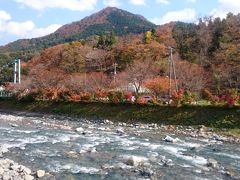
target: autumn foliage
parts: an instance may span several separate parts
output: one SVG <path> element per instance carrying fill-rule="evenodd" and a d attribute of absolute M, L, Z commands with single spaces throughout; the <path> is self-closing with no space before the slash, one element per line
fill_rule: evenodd
<path fill-rule="evenodd" d="M 157 77 L 146 81 L 145 83 L 145 87 L 150 90 L 152 94 L 154 94 L 155 99 L 156 99 L 162 94 L 166 94 L 169 90 L 170 89 L 169 82 L 169 78 L 165 77 Z"/>
<path fill-rule="evenodd" d="M 132 102 L 135 97 L 137 102 L 143 104 L 151 102 L 168 101 L 172 98 L 174 105 L 192 105 L 202 98 L 215 105 L 223 105 L 234 106 L 239 104 L 239 71 L 240 73 L 239 64 L 239 33 L 236 22 L 239 16 L 229 14 L 225 20 L 217 19 L 209 19 L 198 24 L 178 23 L 172 23 L 161 26 L 155 29 L 150 29 L 141 34 L 129 35 L 122 37 L 113 37 L 115 33 L 110 33 L 110 39 L 114 40 L 110 47 L 105 47 L 107 38 L 103 35 L 91 37 L 83 42 L 78 40 L 48 48 L 40 52 L 28 62 L 24 66 L 24 72 L 21 86 L 15 86 L 11 89 L 20 98 L 29 95 L 33 97 L 32 99 L 57 101 L 61 100 L 72 101 L 96 101 L 118 103 Z M 169 55 L 169 46 L 174 47 L 173 56 L 176 69 L 177 83 L 179 91 L 173 91 L 178 89 L 169 85 L 169 68 L 168 63 Z M 169 94 L 170 87 L 173 93 Z M 231 90 L 236 88 L 236 93 Z M 100 39 L 104 40 L 103 45 Z"/>

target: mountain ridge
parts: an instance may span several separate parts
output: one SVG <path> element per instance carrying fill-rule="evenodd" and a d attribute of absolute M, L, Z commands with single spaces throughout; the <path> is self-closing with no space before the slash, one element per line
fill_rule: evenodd
<path fill-rule="evenodd" d="M 4 46 L 0 46 L 0 53 L 15 53 L 20 54 L 17 52 L 33 52 L 38 51 L 42 49 L 67 42 L 84 39 L 95 35 L 99 35 L 108 31 L 114 31 L 117 36 L 121 36 L 129 34 L 139 34 L 151 29 L 157 27 L 156 25 L 152 23 L 142 16 L 134 14 L 124 10 L 113 7 L 107 7 L 98 12 L 97 12 L 78 21 L 73 22 L 69 24 L 64 25 L 57 30 L 53 33 L 42 37 L 29 39 L 20 39 Z"/>

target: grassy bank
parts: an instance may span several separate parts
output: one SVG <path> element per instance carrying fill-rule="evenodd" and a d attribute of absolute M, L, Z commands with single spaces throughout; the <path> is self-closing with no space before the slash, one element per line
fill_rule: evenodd
<path fill-rule="evenodd" d="M 103 119 L 107 119 L 115 121 L 132 122 L 156 123 L 161 124 L 182 125 L 186 126 L 203 125 L 210 127 L 217 128 L 225 128 L 230 130 L 234 132 L 240 133 L 238 129 L 240 129 L 240 108 L 230 108 L 209 106 L 175 107 L 148 105 L 120 104 L 99 103 L 67 102 L 22 102 L 11 100 L 0 100 L 0 109 L 9 109 L 25 111 L 38 112 L 52 113 L 59 114 L 64 114 L 86 118 Z"/>

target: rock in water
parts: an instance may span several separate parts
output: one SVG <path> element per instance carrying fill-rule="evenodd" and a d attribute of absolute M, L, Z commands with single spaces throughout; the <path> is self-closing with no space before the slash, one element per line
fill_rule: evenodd
<path fill-rule="evenodd" d="M 45 171 L 43 170 L 38 170 L 36 174 L 38 178 L 40 178 L 44 176 L 45 175 Z"/>
<path fill-rule="evenodd" d="M 4 146 L 0 146 L 0 154 L 3 154 L 8 152 L 9 150 Z"/>
<path fill-rule="evenodd" d="M 135 156 L 131 156 L 127 158 L 126 164 L 130 166 L 140 166 L 146 164 L 147 160 L 147 158 L 143 157 Z"/>
<path fill-rule="evenodd" d="M 124 134 L 124 130 L 119 128 L 119 129 L 116 130 L 116 133 L 121 136 Z"/>
<path fill-rule="evenodd" d="M 214 140 L 223 142 L 226 141 L 226 138 L 223 137 L 218 135 L 214 135 L 213 138 Z"/>
<path fill-rule="evenodd" d="M 81 127 L 77 128 L 76 127 L 76 132 L 84 132 L 84 129 Z"/>
<path fill-rule="evenodd" d="M 16 124 L 10 123 L 9 125 L 12 127 L 18 127 L 18 125 Z"/>
<path fill-rule="evenodd" d="M 147 180 L 147 178 L 150 179 L 148 178 L 153 179 L 153 177 L 151 177 L 155 174 L 154 173 L 152 170 L 148 169 L 142 169 L 140 170 L 139 171 L 140 175 L 146 178 Z"/>
<path fill-rule="evenodd" d="M 177 139 L 179 138 L 175 138 L 175 139 L 169 136 L 166 136 L 163 140 L 167 142 L 175 143 L 181 140 Z"/>
<path fill-rule="evenodd" d="M 209 158 L 207 164 L 208 167 L 213 167 L 211 168 L 218 169 L 219 168 L 219 164 L 215 159 Z"/>

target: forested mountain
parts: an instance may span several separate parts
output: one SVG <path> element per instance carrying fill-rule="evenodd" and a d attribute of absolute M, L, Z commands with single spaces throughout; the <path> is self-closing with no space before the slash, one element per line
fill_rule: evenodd
<path fill-rule="evenodd" d="M 42 49 L 63 43 L 79 40 L 83 40 L 89 37 L 102 34 L 108 32 L 112 32 L 119 36 L 131 34 L 139 34 L 156 27 L 157 26 L 147 20 L 143 16 L 133 14 L 123 10 L 111 7 L 109 7 L 104 9 L 97 13 L 85 18 L 80 21 L 74 22 L 70 24 L 65 25 L 60 28 L 55 32 L 49 35 L 43 37 L 30 39 L 25 39 L 16 41 L 5 46 L 0 47 L 0 61 L 8 59 L 12 59 L 16 57 L 26 60 L 30 59 L 34 54 L 36 52 Z"/>
<path fill-rule="evenodd" d="M 222 87 L 240 88 L 240 14 L 236 15 L 229 13 L 225 19 L 216 18 L 216 19 L 209 18 L 200 20 L 198 24 L 177 22 L 173 30 L 173 36 L 176 41 L 177 45 L 181 58 L 190 62 L 195 63 L 203 67 L 208 71 L 213 73 L 212 79 L 219 92 Z"/>

